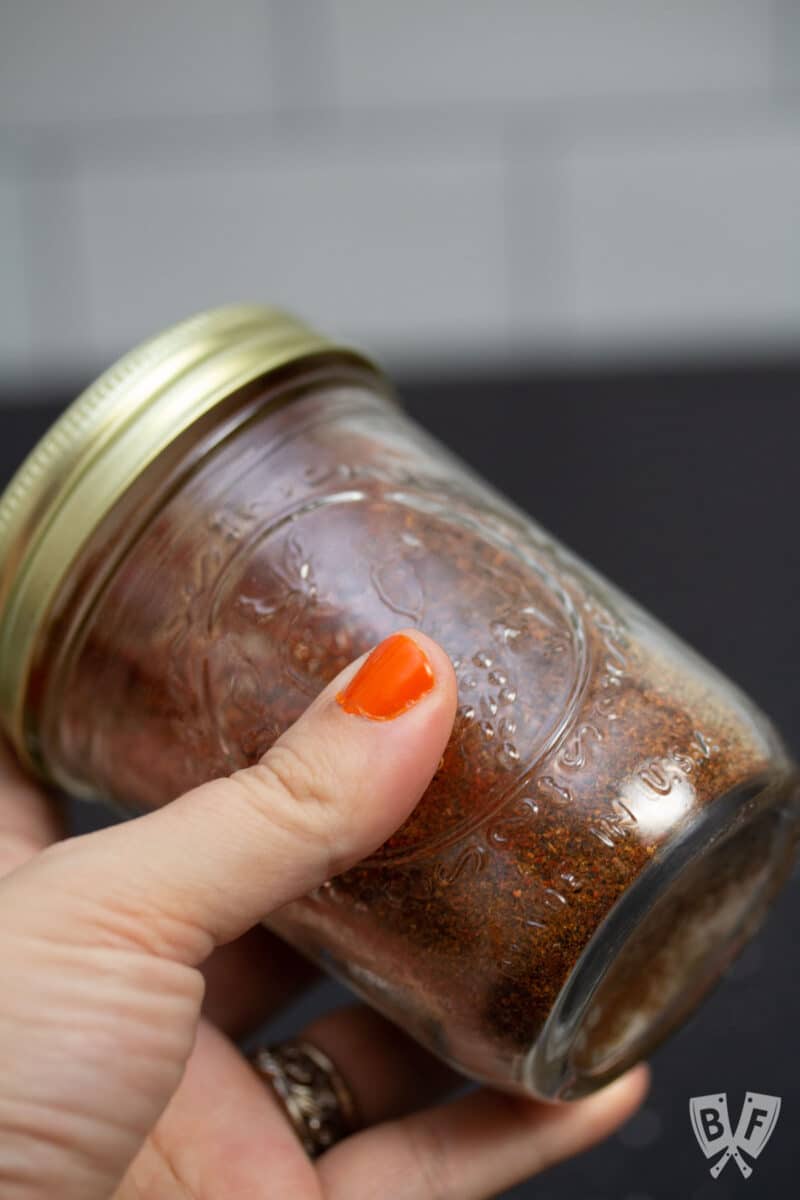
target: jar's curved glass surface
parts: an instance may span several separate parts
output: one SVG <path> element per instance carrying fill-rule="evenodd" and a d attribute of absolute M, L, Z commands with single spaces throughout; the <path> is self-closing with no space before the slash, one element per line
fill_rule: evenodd
<path fill-rule="evenodd" d="M 194 784 L 254 762 L 343 666 L 394 630 L 415 625 L 439 641 L 451 656 L 459 683 L 459 709 L 453 734 L 432 785 L 406 824 L 370 859 L 279 913 L 272 926 L 457 1067 L 494 1085 L 550 1096 L 575 1096 L 604 1082 L 646 1051 L 693 1006 L 757 922 L 790 863 L 796 821 L 789 760 L 767 721 L 731 684 L 420 431 L 393 404 L 355 381 L 314 385 L 280 406 L 258 407 L 212 451 L 194 455 L 190 472 L 173 460 L 158 509 L 114 559 L 108 521 L 89 546 L 36 679 L 42 703 L 38 750 L 51 772 L 71 789 L 110 797 L 137 809 L 159 806 Z"/>

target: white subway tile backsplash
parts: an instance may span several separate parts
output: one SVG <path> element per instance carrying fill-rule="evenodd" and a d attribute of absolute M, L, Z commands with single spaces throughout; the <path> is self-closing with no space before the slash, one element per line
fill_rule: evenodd
<path fill-rule="evenodd" d="M 796 102 L 800 85 L 800 6 L 796 0 L 772 0 L 774 11 L 775 58 L 776 80 L 778 87 L 794 94 Z"/>
<path fill-rule="evenodd" d="M 26 255 L 27 249 L 27 234 L 24 209 L 24 176 L 18 164 L 0 157 L 0 369 L 23 373 L 29 368 L 31 352 L 31 325 Z"/>
<path fill-rule="evenodd" d="M 224 5 L 208 0 L 141 0 L 137 4 L 111 3 L 106 0 L 35 0 L 0 5 L 0 123 L 55 123 L 127 118 L 262 110 L 271 103 L 269 0 L 228 0 Z"/>
<path fill-rule="evenodd" d="M 92 369 L 155 328 L 201 307 L 243 298 L 274 300 L 391 358 L 570 355 L 732 344 L 767 345 L 800 334 L 800 108 L 800 8 L 791 0 L 493 0 L 430 0 L 425 4 L 383 4 L 365 0 L 143 0 L 136 6 L 89 0 L 0 3 L 0 373 Z"/>
<path fill-rule="evenodd" d="M 763 0 L 678 0 L 536 0 L 429 0 L 425 3 L 383 4 L 368 0 L 329 0 L 340 101 L 345 105 L 367 105 L 406 109 L 417 106 L 507 104 L 591 96 L 703 93 L 767 88 L 771 67 L 770 5 Z"/>
<path fill-rule="evenodd" d="M 766 342 L 800 332 L 800 135 L 800 127 L 720 136 L 655 138 L 645 142 L 584 146 L 568 155 L 563 165 L 563 251 L 559 322 L 567 341 L 600 345 L 690 345 L 739 339 Z"/>
<path fill-rule="evenodd" d="M 268 300 L 301 313 L 327 330 L 381 351 L 403 346 L 417 353 L 493 343 L 504 336 L 507 321 L 504 254 L 503 170 L 496 157 L 442 152 L 404 156 L 377 147 L 370 153 L 328 151 L 315 155 L 263 153 L 237 157 L 220 153 L 190 166 L 141 161 L 87 168 L 75 183 L 84 247 L 90 348 L 95 355 L 106 355 L 187 312 L 235 300 Z"/>
<path fill-rule="evenodd" d="M 58 164 L 30 166 L 25 194 L 27 237 L 27 280 L 32 324 L 35 334 L 31 357 L 31 370 L 54 375 L 60 373 L 77 378 L 87 365 L 87 331 L 83 249 L 78 225 L 70 161 L 66 160 Z"/>

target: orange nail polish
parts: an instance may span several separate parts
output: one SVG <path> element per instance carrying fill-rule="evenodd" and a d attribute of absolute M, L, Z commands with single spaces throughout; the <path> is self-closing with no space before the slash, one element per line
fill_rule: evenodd
<path fill-rule="evenodd" d="M 336 696 L 337 701 L 346 712 L 376 720 L 390 720 L 408 710 L 434 687 L 435 678 L 427 656 L 413 639 L 403 634 L 395 634 L 387 638 L 374 649 L 345 689 Z"/>

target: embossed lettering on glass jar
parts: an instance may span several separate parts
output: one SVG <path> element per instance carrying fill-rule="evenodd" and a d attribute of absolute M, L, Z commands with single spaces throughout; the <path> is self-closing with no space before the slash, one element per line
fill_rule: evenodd
<path fill-rule="evenodd" d="M 69 789 L 139 809 L 162 805 L 191 785 L 255 761 L 343 666 L 397 628 L 415 625 L 441 642 L 453 660 L 459 687 L 459 713 L 440 768 L 412 817 L 369 859 L 281 912 L 272 926 L 456 1067 L 495 1086 L 551 1097 L 575 1097 L 605 1082 L 648 1051 L 691 1010 L 757 925 L 791 864 L 798 823 L 793 768 L 775 731 L 732 685 L 404 417 L 373 366 L 270 311 L 237 308 L 194 319 L 133 353 L 82 398 L 18 474 L 0 504 L 3 557 L 0 688 L 5 724 L 28 763 Z"/>

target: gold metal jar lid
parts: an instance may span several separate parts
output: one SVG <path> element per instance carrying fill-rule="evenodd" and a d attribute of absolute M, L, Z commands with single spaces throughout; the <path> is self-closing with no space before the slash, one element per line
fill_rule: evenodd
<path fill-rule="evenodd" d="M 184 321 L 137 347 L 118 361 L 72 403 L 23 462 L 0 498 L 0 721 L 20 753 L 28 759 L 24 736 L 24 707 L 31 665 L 38 639 L 63 582 L 87 539 L 121 496 L 168 445 L 223 399 L 247 384 L 288 365 L 331 356 L 375 370 L 359 353 L 326 340 L 301 322 L 281 311 L 249 304 L 211 310 Z"/>

